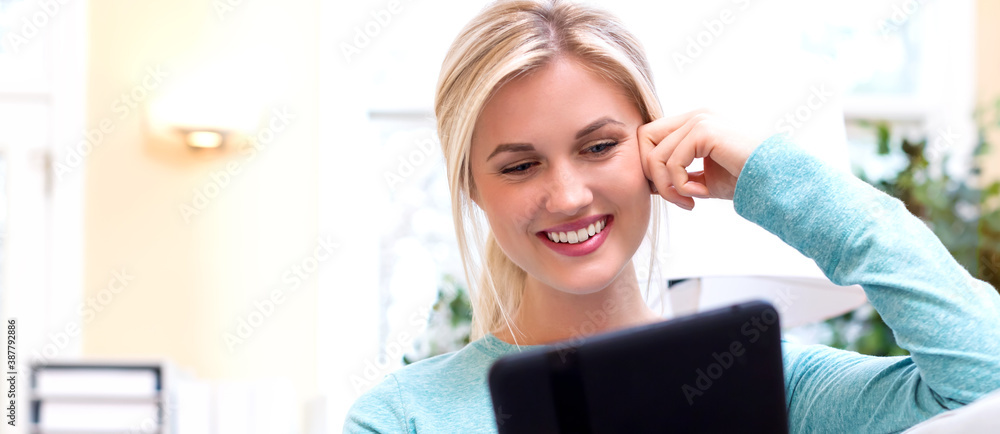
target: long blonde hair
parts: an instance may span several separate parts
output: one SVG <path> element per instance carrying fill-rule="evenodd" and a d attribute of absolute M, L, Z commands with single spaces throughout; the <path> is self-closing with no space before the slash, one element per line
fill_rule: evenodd
<path fill-rule="evenodd" d="M 446 162 L 456 233 L 473 307 L 471 339 L 475 340 L 505 324 L 510 327 L 510 315 L 518 308 L 524 289 L 526 273 L 504 254 L 491 231 L 483 231 L 478 216 L 481 211 L 471 200 L 470 193 L 474 187 L 469 160 L 474 127 L 480 114 L 490 97 L 507 81 L 542 67 L 560 55 L 576 57 L 589 69 L 619 85 L 633 97 L 645 123 L 662 116 L 647 60 L 639 42 L 618 20 L 608 13 L 591 7 L 558 0 L 505 0 L 490 4 L 462 30 L 451 46 L 442 66 L 435 101 L 437 128 Z M 653 200 L 648 236 L 655 252 L 661 201 Z M 482 266 L 477 270 L 468 239 L 474 239 L 475 251 Z M 655 255 L 650 255 L 649 283 L 652 279 Z"/>

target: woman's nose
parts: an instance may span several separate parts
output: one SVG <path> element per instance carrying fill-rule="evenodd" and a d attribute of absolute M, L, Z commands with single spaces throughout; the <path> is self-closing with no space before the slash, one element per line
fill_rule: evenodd
<path fill-rule="evenodd" d="M 546 206 L 548 212 L 575 215 L 583 208 L 591 204 L 593 197 L 592 191 L 587 184 L 585 176 L 578 172 L 576 168 L 566 166 L 552 169 L 549 185 Z"/>

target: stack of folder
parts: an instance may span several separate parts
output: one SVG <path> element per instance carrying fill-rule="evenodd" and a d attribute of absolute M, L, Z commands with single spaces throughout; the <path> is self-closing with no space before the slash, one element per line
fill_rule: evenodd
<path fill-rule="evenodd" d="M 33 365 L 31 371 L 31 432 L 42 434 L 47 433 L 170 433 L 166 411 L 168 407 L 164 378 L 167 367 L 162 363 L 110 363 L 88 362 Z"/>

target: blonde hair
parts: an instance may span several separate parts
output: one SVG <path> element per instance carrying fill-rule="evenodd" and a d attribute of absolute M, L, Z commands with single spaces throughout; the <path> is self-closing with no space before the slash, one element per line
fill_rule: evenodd
<path fill-rule="evenodd" d="M 487 101 L 506 82 L 544 66 L 559 56 L 572 56 L 596 74 L 611 80 L 633 96 L 644 122 L 649 122 L 662 116 L 647 60 L 639 42 L 615 17 L 601 10 L 560 0 L 506 0 L 490 4 L 463 29 L 453 43 L 443 63 L 435 100 L 437 128 L 446 162 L 456 233 L 473 307 L 471 339 L 475 340 L 505 324 L 510 327 L 510 314 L 518 308 L 524 289 L 526 273 L 505 255 L 491 231 L 482 239 L 482 228 L 469 192 L 474 189 L 469 160 L 474 127 Z M 653 200 L 649 237 L 654 252 L 658 228 L 660 201 Z M 482 265 L 480 273 L 476 273 L 468 240 L 471 234 Z M 649 281 L 652 282 L 655 255 L 650 256 Z M 474 277 L 478 277 L 478 287 L 473 287 Z"/>

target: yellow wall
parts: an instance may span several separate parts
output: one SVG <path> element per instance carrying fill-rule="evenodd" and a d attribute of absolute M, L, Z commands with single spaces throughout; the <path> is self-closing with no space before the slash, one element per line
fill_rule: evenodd
<path fill-rule="evenodd" d="M 199 377 L 208 379 L 291 378 L 301 401 L 316 395 L 316 276 L 294 291 L 281 277 L 311 254 L 317 244 L 318 180 L 318 2 L 171 0 L 94 0 L 89 3 L 89 52 L 87 110 L 87 128 L 97 128 L 105 119 L 114 128 L 86 160 L 85 217 L 85 297 L 97 297 L 115 271 L 125 268 L 135 279 L 90 321 L 84 317 L 83 350 L 85 356 L 167 357 Z M 287 107 L 297 118 L 251 161 L 239 153 L 223 158 L 206 158 L 187 152 L 171 155 L 152 154 L 141 111 L 124 112 L 115 100 L 142 82 L 149 68 L 159 67 L 168 74 L 158 91 L 178 82 L 204 59 L 229 57 L 237 52 L 246 63 L 235 69 L 274 91 L 268 107 Z M 274 289 L 285 290 L 285 299 L 243 345 L 230 352 L 223 338 Z M 181 204 L 192 204 L 195 189 L 205 189 L 213 172 L 223 170 L 227 163 L 237 163 L 241 170 L 200 213 L 185 222 L 180 211 Z M 221 17 L 215 6 L 240 3 Z M 245 89 L 252 98 L 256 88 Z M 206 102 L 191 100 L 192 107 Z"/>
<path fill-rule="evenodd" d="M 1000 28 L 996 25 L 1000 20 L 1000 2 L 993 0 L 978 0 L 976 6 L 976 37 L 977 45 L 976 49 L 977 95 L 979 104 L 992 106 L 993 102 L 1000 97 Z M 1000 132 L 995 127 L 987 139 L 993 146 L 991 153 L 983 157 L 983 183 L 1000 180 Z"/>

